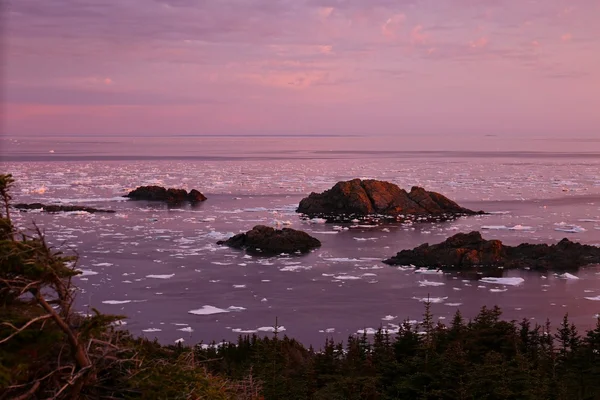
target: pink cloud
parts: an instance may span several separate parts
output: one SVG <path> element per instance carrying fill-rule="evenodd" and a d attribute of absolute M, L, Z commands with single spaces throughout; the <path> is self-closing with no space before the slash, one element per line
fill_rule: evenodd
<path fill-rule="evenodd" d="M 484 48 L 488 45 L 489 41 L 487 37 L 484 36 L 474 41 L 472 41 L 469 43 L 471 48 L 476 48 L 474 49 L 480 48 Z"/>
<path fill-rule="evenodd" d="M 411 31 L 410 36 L 410 40 L 413 45 L 420 45 L 425 44 L 427 43 L 429 39 L 429 35 L 425 33 L 423 33 L 423 26 L 421 25 L 416 25 Z"/>
<path fill-rule="evenodd" d="M 573 37 L 571 33 L 566 33 L 561 36 L 561 41 L 563 42 L 567 42 L 571 41 Z"/>
<path fill-rule="evenodd" d="M 400 13 L 394 15 L 386 20 L 382 26 L 381 31 L 384 36 L 389 38 L 393 38 L 397 36 L 399 30 L 403 27 L 406 17 L 404 13 Z"/>

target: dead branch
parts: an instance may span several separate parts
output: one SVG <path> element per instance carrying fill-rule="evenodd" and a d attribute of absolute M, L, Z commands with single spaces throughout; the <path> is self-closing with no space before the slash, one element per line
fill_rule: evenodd
<path fill-rule="evenodd" d="M 15 336 L 17 335 L 36 322 L 49 319 L 53 317 L 50 315 L 42 315 L 44 316 L 37 317 L 29 321 L 23 326 L 20 328 L 18 328 L 12 324 L 8 322 L 3 322 L 2 325 L 7 326 L 8 326 L 16 331 L 12 333 L 12 334 L 5 338 L 1 340 L 0 339 L 0 344 L 4 343 L 11 339 Z"/>

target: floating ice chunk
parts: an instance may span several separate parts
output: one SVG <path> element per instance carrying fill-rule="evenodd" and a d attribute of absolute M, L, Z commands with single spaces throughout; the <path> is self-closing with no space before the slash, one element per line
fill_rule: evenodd
<path fill-rule="evenodd" d="M 562 223 L 556 223 L 555 226 L 555 231 L 558 231 L 570 233 L 579 233 L 584 232 L 587 230 L 586 229 L 580 226 L 572 224 L 568 224 L 564 222 L 560 222 Z"/>
<path fill-rule="evenodd" d="M 357 332 L 358 334 L 362 334 L 373 335 L 377 333 L 377 329 L 371 328 L 364 328 L 366 329 L 361 329 L 357 330 Z"/>
<path fill-rule="evenodd" d="M 359 280 L 362 278 L 360 277 L 348 275 L 338 275 L 333 277 L 333 278 L 337 280 Z"/>
<path fill-rule="evenodd" d="M 515 226 L 509 228 L 509 230 L 522 231 L 526 231 L 533 230 L 534 228 L 530 226 L 519 225 L 515 225 Z"/>
<path fill-rule="evenodd" d="M 309 222 L 315 224 L 323 224 L 327 222 L 327 220 L 322 218 L 312 218 L 314 219 L 310 219 Z"/>
<path fill-rule="evenodd" d="M 522 284 L 524 281 L 524 279 L 519 277 L 509 277 L 501 278 L 489 277 L 485 277 L 480 280 L 480 281 L 484 283 L 495 284 L 505 285 L 512 286 L 516 286 Z"/>
<path fill-rule="evenodd" d="M 484 225 L 486 226 L 482 226 L 481 229 L 490 230 L 507 230 L 508 228 L 507 226 L 503 225 Z"/>
<path fill-rule="evenodd" d="M 375 237 L 371 238 L 366 238 L 354 237 L 353 239 L 357 241 L 374 241 L 378 239 L 378 238 Z"/>
<path fill-rule="evenodd" d="M 131 300 L 106 300 L 101 302 L 104 304 L 115 305 L 126 304 L 131 302 Z"/>
<path fill-rule="evenodd" d="M 357 259 L 355 258 L 323 258 L 324 261 L 335 262 L 366 262 L 370 260 Z"/>
<path fill-rule="evenodd" d="M 169 279 L 176 275 L 174 274 L 166 274 L 164 275 L 147 275 L 146 278 L 155 279 Z"/>
<path fill-rule="evenodd" d="M 163 330 L 156 328 L 150 328 L 142 330 L 142 332 L 149 332 L 147 333 L 156 332 L 160 332 Z"/>
<path fill-rule="evenodd" d="M 323 330 L 319 330 L 320 333 L 333 333 L 335 332 L 335 328 L 327 328 Z"/>
<path fill-rule="evenodd" d="M 585 299 L 595 301 L 600 301 L 600 294 L 599 296 L 593 297 L 585 297 Z"/>
<path fill-rule="evenodd" d="M 208 305 L 206 305 L 201 308 L 196 310 L 192 310 L 188 311 L 189 314 L 200 315 L 209 315 L 223 313 L 227 313 L 235 311 L 241 311 L 246 309 L 242 307 L 231 306 L 226 309 L 223 309 Z"/>
<path fill-rule="evenodd" d="M 443 272 L 442 270 L 432 269 L 423 268 L 419 268 L 414 271 L 415 273 L 426 274 L 443 274 Z"/>
<path fill-rule="evenodd" d="M 440 303 L 444 302 L 448 297 L 427 297 L 423 298 L 413 297 L 414 300 L 417 300 L 421 302 Z"/>
<path fill-rule="evenodd" d="M 78 270 L 81 271 L 81 274 L 77 275 L 77 277 L 84 277 L 89 276 L 98 275 L 98 272 L 91 270 L 83 269 Z"/>
<path fill-rule="evenodd" d="M 260 327 L 256 329 L 258 330 L 256 331 L 263 332 L 275 332 L 275 327 Z M 280 326 L 276 328 L 278 332 L 286 331 L 286 329 L 284 326 Z"/>
<path fill-rule="evenodd" d="M 494 288 L 490 289 L 490 292 L 495 293 L 501 292 L 505 292 L 509 289 L 504 288 L 504 289 L 497 288 Z"/>
<path fill-rule="evenodd" d="M 202 219 L 199 220 L 202 222 L 212 222 L 216 221 L 216 218 L 214 217 L 206 217 Z"/>
<path fill-rule="evenodd" d="M 175 340 L 175 343 L 178 344 L 185 342 L 186 341 L 182 338 Z"/>
<path fill-rule="evenodd" d="M 211 261 L 211 264 L 218 265 L 226 266 L 227 265 L 232 265 L 232 263 L 222 262 L 217 261 L 213 261 L 212 263 Z"/>
<path fill-rule="evenodd" d="M 578 222 L 587 222 L 596 223 L 600 222 L 600 219 L 579 219 Z"/>
<path fill-rule="evenodd" d="M 312 266 L 306 266 L 294 265 L 290 265 L 282 268 L 278 270 L 284 272 L 298 272 L 302 270 L 308 270 L 312 269 Z"/>
<path fill-rule="evenodd" d="M 388 315 L 384 317 L 381 319 L 384 321 L 391 321 L 396 319 L 398 317 L 396 316 Z"/>
<path fill-rule="evenodd" d="M 337 234 L 340 232 L 336 231 L 312 231 L 313 234 L 329 234 L 334 235 L 332 234 Z"/>
<path fill-rule="evenodd" d="M 178 330 L 180 331 L 192 333 L 194 331 L 193 328 L 192 328 L 188 326 L 188 327 L 183 328 L 179 329 Z"/>
<path fill-rule="evenodd" d="M 93 266 L 100 267 L 106 267 L 113 266 L 113 264 L 112 263 L 108 263 L 104 262 L 106 263 L 100 263 L 92 264 Z"/>
<path fill-rule="evenodd" d="M 233 287 L 234 288 L 238 289 L 245 288 L 246 288 L 246 285 L 244 284 L 234 284 Z"/>
<path fill-rule="evenodd" d="M 462 303 L 445 303 L 446 306 L 454 307 L 458 307 L 462 305 Z"/>
<path fill-rule="evenodd" d="M 238 328 L 234 328 L 233 327 L 232 332 L 237 333 L 255 333 L 258 331 L 255 329 L 246 329 Z"/>
<path fill-rule="evenodd" d="M 438 286 L 442 286 L 446 284 L 442 282 L 437 282 L 425 280 L 421 281 L 419 281 L 419 286 Z"/>
<path fill-rule="evenodd" d="M 580 278 L 576 276 L 569 273 L 564 273 L 556 276 L 563 279 L 573 280 L 577 280 L 580 279 Z"/>

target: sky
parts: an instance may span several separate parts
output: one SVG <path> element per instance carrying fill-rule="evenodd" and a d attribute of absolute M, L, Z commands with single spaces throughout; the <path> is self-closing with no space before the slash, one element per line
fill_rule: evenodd
<path fill-rule="evenodd" d="M 3 0 L 3 88 L 4 130 L 9 136 L 66 134 L 73 135 L 279 134 L 392 135 L 464 134 L 590 136 L 600 134 L 600 0 L 114 0 Z"/>

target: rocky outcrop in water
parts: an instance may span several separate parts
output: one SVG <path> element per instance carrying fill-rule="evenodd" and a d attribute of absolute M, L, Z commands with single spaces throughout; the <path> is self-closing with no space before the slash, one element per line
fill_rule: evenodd
<path fill-rule="evenodd" d="M 297 212 L 313 217 L 349 216 L 347 217 L 359 216 L 380 215 L 392 217 L 401 217 L 409 215 L 434 216 L 440 216 L 445 215 L 450 216 L 479 214 L 484 212 L 477 212 L 464 208 L 441 194 L 427 191 L 420 187 L 414 187 L 408 192 L 391 183 L 383 181 L 354 179 L 350 181 L 339 182 L 330 189 L 322 193 L 312 193 L 307 197 L 301 200 Z"/>
<path fill-rule="evenodd" d="M 477 268 L 531 269 L 540 270 L 572 270 L 585 265 L 600 263 L 600 248 L 573 242 L 565 238 L 556 244 L 522 244 L 518 246 L 508 246 L 497 240 L 485 240 L 478 231 L 467 233 L 460 233 L 453 236 L 441 243 L 432 245 L 424 244 L 413 249 L 400 251 L 397 255 L 383 262 L 392 265 L 413 265 L 417 267 L 434 268 L 451 271 L 456 270 L 467 270 Z"/>
<path fill-rule="evenodd" d="M 305 253 L 321 246 L 321 242 L 315 238 L 302 231 L 286 228 L 279 230 L 267 226 L 259 225 L 247 232 L 236 235 L 225 241 L 220 241 L 216 243 L 238 249 L 244 249 L 249 252 L 267 255 L 271 255 L 285 253 L 289 254 L 298 252 Z"/>
<path fill-rule="evenodd" d="M 51 213 L 66 212 L 77 212 L 100 213 L 115 213 L 115 210 L 99 209 L 84 206 L 62 205 L 45 205 L 41 203 L 33 203 L 29 204 L 21 203 L 19 204 L 15 204 L 13 207 L 22 211 L 33 210 L 41 210 L 45 212 Z"/>
<path fill-rule="evenodd" d="M 160 201 L 170 203 L 178 203 L 187 202 L 196 203 L 204 201 L 207 199 L 204 195 L 194 188 L 188 193 L 186 190 L 182 189 L 169 188 L 169 189 L 159 186 L 141 186 L 124 196 L 133 200 Z"/>

